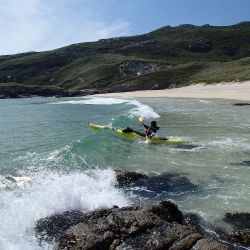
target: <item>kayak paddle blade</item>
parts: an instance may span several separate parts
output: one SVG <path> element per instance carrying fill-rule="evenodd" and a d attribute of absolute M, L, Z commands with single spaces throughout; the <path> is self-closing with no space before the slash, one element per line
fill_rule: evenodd
<path fill-rule="evenodd" d="M 142 124 L 144 121 L 144 117 L 142 115 L 140 118 L 139 116 L 139 120 Z"/>

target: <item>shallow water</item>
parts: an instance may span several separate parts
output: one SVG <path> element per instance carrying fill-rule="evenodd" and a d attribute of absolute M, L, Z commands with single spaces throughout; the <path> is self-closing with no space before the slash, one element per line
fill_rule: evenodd
<path fill-rule="evenodd" d="M 249 212 L 250 203 L 249 198 L 249 175 L 250 167 L 240 163 L 250 160 L 250 110 L 247 105 L 242 107 L 232 106 L 232 102 L 219 100 L 215 101 L 183 99 L 148 98 L 132 99 L 102 98 L 34 98 L 32 99 L 0 100 L 0 129 L 1 133 L 0 148 L 0 214 L 1 218 L 0 229 L 0 249 L 50 249 L 52 246 L 38 245 L 33 229 L 34 223 L 40 218 L 62 211 L 74 209 L 89 211 L 99 208 L 137 204 L 150 204 L 160 199 L 171 198 L 185 212 L 195 212 L 205 217 L 207 230 L 220 223 L 225 212 Z M 199 186 L 199 191 L 178 194 L 170 193 L 153 196 L 141 196 L 137 193 L 116 188 L 114 169 L 135 170 L 145 173 L 164 172 L 178 173 L 189 178 L 191 182 Z M 138 129 L 142 129 L 137 118 L 142 115 L 149 121 L 156 118 L 160 126 L 160 135 L 177 137 L 187 141 L 182 145 L 148 143 L 142 140 L 127 138 L 117 134 L 110 130 L 92 131 L 87 126 L 88 122 L 119 127 L 129 126 Z M 10 177 L 21 177 L 13 181 Z"/>

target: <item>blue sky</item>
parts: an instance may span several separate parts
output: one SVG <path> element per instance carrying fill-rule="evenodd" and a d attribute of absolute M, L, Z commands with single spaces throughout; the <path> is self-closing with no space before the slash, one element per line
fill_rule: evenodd
<path fill-rule="evenodd" d="M 244 21 L 250 20 L 250 0 L 139 0 L 32 0 L 0 0 L 0 55 L 17 53 L 28 51 L 40 51 L 53 49 L 74 43 L 97 40 L 103 38 L 140 34 L 145 33 L 166 25 L 176 26 L 180 24 L 188 23 L 198 25 L 208 24 L 215 25 L 229 25 Z"/>

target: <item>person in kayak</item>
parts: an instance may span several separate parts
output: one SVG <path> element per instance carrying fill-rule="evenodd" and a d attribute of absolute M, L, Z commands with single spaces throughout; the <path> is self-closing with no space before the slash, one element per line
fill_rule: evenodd
<path fill-rule="evenodd" d="M 133 132 L 141 136 L 153 138 L 154 137 L 156 137 L 156 134 L 159 129 L 161 129 L 157 126 L 157 122 L 156 121 L 152 121 L 150 124 L 150 126 L 147 125 L 142 122 L 142 124 L 144 128 L 145 133 L 140 132 L 132 129 L 132 128 L 128 127 L 122 131 L 125 133 L 129 133 Z"/>
<path fill-rule="evenodd" d="M 157 122 L 156 121 L 152 121 L 150 124 L 150 126 L 147 125 L 143 123 L 142 124 L 144 127 L 145 132 L 148 137 L 155 137 L 157 132 L 157 131 L 161 128 L 157 126 Z"/>

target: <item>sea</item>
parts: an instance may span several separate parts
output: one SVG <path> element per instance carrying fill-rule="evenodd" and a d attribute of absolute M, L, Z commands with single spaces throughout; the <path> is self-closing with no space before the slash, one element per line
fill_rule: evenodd
<path fill-rule="evenodd" d="M 250 110 L 248 106 L 233 106 L 234 101 L 197 99 L 151 98 L 109 98 L 88 96 L 76 98 L 32 98 L 0 100 L 0 250 L 25 250 L 53 249 L 53 244 L 39 242 L 34 228 L 37 221 L 48 216 L 70 210 L 79 210 L 85 212 L 116 206 L 149 206 L 165 199 L 173 201 L 183 213 L 195 213 L 203 218 L 203 227 L 212 233 L 218 224 L 230 231 L 230 226 L 224 222 L 223 218 L 226 212 L 249 212 L 250 202 L 250 165 Z M 161 191 L 152 194 L 149 190 L 137 190 L 122 188 L 117 185 L 115 170 L 128 171 L 137 171 L 147 175 L 176 174 L 185 177 L 199 189 L 178 193 Z M 153 143 L 143 139 L 124 137 L 109 129 L 94 131 L 88 127 L 88 122 L 122 128 L 130 127 L 139 131 L 144 131 L 138 119 L 141 115 L 145 118 L 145 124 L 155 119 L 160 127 L 159 135 L 184 140 L 183 144 L 165 143 Z"/>

